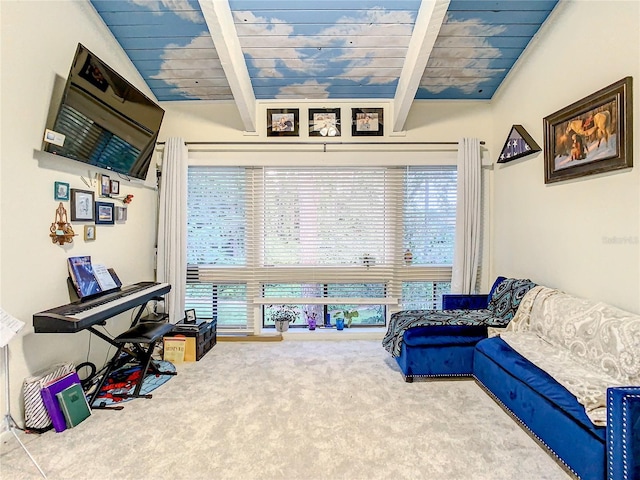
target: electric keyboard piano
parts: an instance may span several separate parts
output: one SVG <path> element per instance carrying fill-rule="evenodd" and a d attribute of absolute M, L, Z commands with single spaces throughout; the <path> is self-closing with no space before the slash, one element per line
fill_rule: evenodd
<path fill-rule="evenodd" d="M 86 329 L 93 331 L 93 326 L 103 323 L 108 319 L 120 313 L 145 304 L 150 300 L 165 294 L 171 290 L 171 286 L 167 283 L 145 282 L 140 282 L 135 284 L 121 287 L 119 291 L 105 294 L 90 300 L 73 302 L 69 304 L 53 308 L 33 315 L 34 333 L 74 333 Z"/>

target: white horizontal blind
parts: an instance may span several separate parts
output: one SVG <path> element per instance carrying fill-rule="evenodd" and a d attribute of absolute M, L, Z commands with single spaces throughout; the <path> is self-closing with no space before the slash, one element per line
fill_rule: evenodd
<path fill-rule="evenodd" d="M 214 265 L 222 267 L 243 266 L 247 264 L 246 232 L 247 216 L 250 212 L 247 207 L 247 180 L 244 168 L 226 167 L 221 168 L 203 167 L 190 167 L 188 171 L 188 240 L 187 263 L 191 265 Z"/>
<path fill-rule="evenodd" d="M 249 219 L 253 208 L 249 194 L 251 181 L 250 169 L 238 167 L 189 167 L 188 174 L 187 227 L 187 260 L 188 266 L 185 308 L 195 308 L 197 317 L 217 319 L 219 328 L 253 331 L 253 312 L 249 299 L 256 295 L 251 290 L 251 279 L 253 275 L 250 262 Z"/>
<path fill-rule="evenodd" d="M 457 195 L 456 196 L 457 174 L 455 167 L 409 167 L 406 173 L 403 214 L 404 218 L 404 233 L 403 238 L 404 248 L 409 250 L 412 254 L 412 265 L 452 265 L 453 259 L 453 245 L 455 238 L 455 226 Z"/>
<path fill-rule="evenodd" d="M 378 167 L 374 168 L 264 168 L 261 206 L 256 223 L 262 227 L 260 254 L 260 264 L 265 268 L 257 272 L 262 283 L 297 282 L 334 283 L 357 282 L 362 283 L 387 280 L 392 276 L 396 237 L 394 229 L 401 205 L 402 174 L 400 170 Z"/>
<path fill-rule="evenodd" d="M 279 302 L 305 304 L 345 304 L 391 305 L 399 298 L 408 305 L 434 305 L 450 280 L 455 230 L 456 167 L 336 167 L 318 168 L 270 167 L 256 168 L 234 167 L 189 167 L 188 208 L 188 263 L 187 308 L 195 308 L 199 316 L 218 318 L 219 327 L 253 330 L 253 316 L 265 304 Z M 406 251 L 411 251 L 412 260 L 407 262 Z"/>
<path fill-rule="evenodd" d="M 450 290 L 450 284 L 455 236 L 457 170 L 454 166 L 440 167 L 408 167 L 405 173 L 404 190 L 402 251 L 396 262 L 400 267 L 396 273 L 396 279 L 401 285 L 401 292 L 397 294 L 401 299 L 400 309 L 427 309 L 440 308 L 442 295 Z"/>

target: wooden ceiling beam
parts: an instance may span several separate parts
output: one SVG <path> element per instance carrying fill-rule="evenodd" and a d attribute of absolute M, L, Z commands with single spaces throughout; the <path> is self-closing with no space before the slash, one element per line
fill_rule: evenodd
<path fill-rule="evenodd" d="M 393 101 L 393 119 L 392 128 L 393 132 L 399 132 L 403 130 L 409 111 L 416 94 L 421 79 L 444 20 L 451 0 L 422 0 L 407 52 L 407 54 L 398 83 Z"/>
<path fill-rule="evenodd" d="M 201 9 L 218 55 L 229 84 L 246 132 L 256 133 L 256 101 L 247 67 L 234 23 L 228 0 L 198 0 Z"/>

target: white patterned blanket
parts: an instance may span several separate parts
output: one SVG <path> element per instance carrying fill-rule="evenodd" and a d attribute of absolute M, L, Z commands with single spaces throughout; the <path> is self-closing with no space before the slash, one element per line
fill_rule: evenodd
<path fill-rule="evenodd" d="M 640 315 L 633 314 L 608 305 L 574 297 L 558 290 L 539 286 L 530 290 L 524 298 L 514 318 L 500 335 L 514 350 L 545 371 L 574 395 L 585 408 L 587 414 L 595 425 L 606 425 L 606 388 L 616 386 L 640 386 Z"/>

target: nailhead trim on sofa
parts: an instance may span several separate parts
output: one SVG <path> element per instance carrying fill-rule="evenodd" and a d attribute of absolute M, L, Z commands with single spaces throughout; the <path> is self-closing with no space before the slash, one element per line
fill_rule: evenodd
<path fill-rule="evenodd" d="M 533 438 L 543 447 L 548 451 L 561 467 L 575 478 L 579 480 L 580 478 L 576 472 L 568 465 L 564 461 L 548 444 L 534 432 L 510 409 L 496 396 L 473 374 L 473 377 L 477 384 L 499 405 Z"/>

